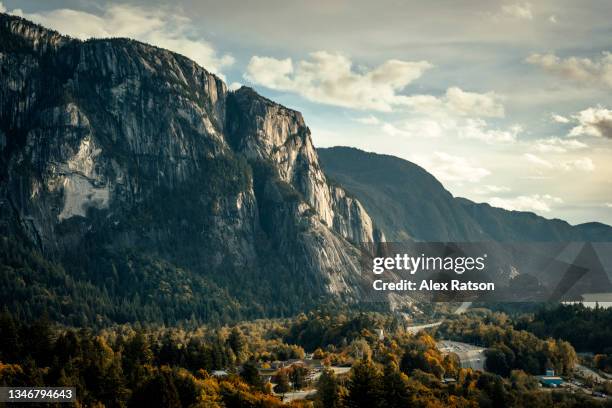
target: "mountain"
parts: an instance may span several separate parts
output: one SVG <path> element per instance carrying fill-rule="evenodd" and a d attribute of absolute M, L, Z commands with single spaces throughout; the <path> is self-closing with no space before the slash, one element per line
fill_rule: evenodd
<path fill-rule="evenodd" d="M 539 242 L 580 241 L 612 241 L 612 227 L 599 223 L 589 223 L 573 226 L 565 221 L 557 219 L 547 219 L 530 212 L 512 211 L 494 207 L 484 203 L 476 203 L 464 198 L 453 197 L 438 180 L 422 168 L 410 162 L 396 157 L 371 153 L 348 147 L 334 147 L 318 150 L 321 163 L 326 174 L 359 200 L 385 235 L 388 241 L 402 241 L 409 239 L 424 241 L 462 241 L 466 242 L 489 241 Z"/>
<path fill-rule="evenodd" d="M 453 197 L 436 179 L 420 167 L 400 159 L 347 148 L 315 149 L 302 114 L 263 97 L 247 87 L 231 92 L 222 80 L 182 55 L 124 38 L 79 41 L 14 16 L 0 14 L 0 304 L 22 320 L 48 314 L 51 319 L 82 326 L 138 321 L 174 324 L 185 321 L 216 323 L 257 317 L 293 315 L 325 303 L 353 305 L 361 301 L 372 275 L 362 273 L 362 261 L 387 241 L 506 241 L 610 240 L 610 227 L 598 223 L 576 226 L 526 213 L 511 212 Z M 501 281 L 510 279 L 514 267 L 502 256 L 494 276 Z M 388 299 L 401 305 L 405 299 Z"/>
<path fill-rule="evenodd" d="M 343 186 L 361 202 L 383 231 L 388 240 L 400 242 L 411 239 L 426 241 L 461 241 L 468 237 L 473 240 L 482 240 L 488 238 L 478 224 L 474 221 L 435 177 L 422 168 L 410 162 L 395 157 L 364 152 L 354 148 L 337 147 L 326 149 L 317 149 L 325 172 L 335 181 Z"/>
<path fill-rule="evenodd" d="M 79 324 L 137 320 L 174 322 L 190 319 L 213 321 L 254 316 L 293 314 L 326 299 L 356 299 L 355 284 L 360 278 L 358 257 L 368 249 L 359 243 L 383 240 L 363 207 L 340 186 L 328 183 L 301 114 L 270 101 L 247 87 L 231 93 L 222 80 L 182 55 L 128 39 L 75 40 L 17 17 L 0 14 L 0 230 L 1 260 L 0 304 L 27 318 L 49 312 L 51 318 Z"/>

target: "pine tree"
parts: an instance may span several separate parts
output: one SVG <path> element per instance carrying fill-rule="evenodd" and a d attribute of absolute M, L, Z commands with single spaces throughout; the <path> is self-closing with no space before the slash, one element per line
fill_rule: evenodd
<path fill-rule="evenodd" d="M 228 339 L 228 343 L 234 353 L 236 357 L 236 361 L 238 364 L 242 362 L 246 358 L 247 344 L 245 336 L 242 332 L 238 327 L 234 327 L 231 331 Z"/>
<path fill-rule="evenodd" d="M 282 369 L 277 372 L 276 377 L 276 381 L 277 385 L 274 387 L 274 391 L 278 394 L 282 394 L 284 400 L 284 394 L 290 390 L 289 378 L 286 369 Z"/>
<path fill-rule="evenodd" d="M 253 360 L 249 360 L 243 364 L 242 368 L 241 377 L 249 384 L 259 389 L 263 389 L 263 382 L 259 374 L 256 362 Z"/>
<path fill-rule="evenodd" d="M 307 384 L 306 383 L 309 371 L 306 367 L 299 365 L 295 365 L 297 366 L 293 366 L 289 372 L 289 377 L 292 383 L 294 390 L 297 390 L 305 388 Z"/>
<path fill-rule="evenodd" d="M 382 380 L 382 394 L 384 402 L 384 406 L 387 408 L 400 408 L 409 406 L 410 400 L 410 393 L 407 386 L 408 377 L 400 371 L 395 361 L 390 361 L 385 367 Z"/>
<path fill-rule="evenodd" d="M 373 408 L 380 407 L 382 402 L 380 394 L 381 386 L 381 377 L 375 365 L 369 360 L 360 360 L 351 368 L 351 375 L 348 384 L 347 406 L 350 408 Z"/>
<path fill-rule="evenodd" d="M 148 341 L 142 332 L 138 331 L 134 337 L 126 344 L 123 354 L 123 366 L 125 374 L 129 381 L 129 385 L 134 386 L 138 385 L 138 382 L 142 377 L 143 366 L 151 363 L 153 359 L 153 355 Z"/>
<path fill-rule="evenodd" d="M 20 353 L 20 349 L 19 345 L 20 343 L 17 325 L 15 319 L 7 312 L 2 312 L 0 315 L 0 361 L 7 362 L 11 362 L 16 360 Z"/>
<path fill-rule="evenodd" d="M 342 407 L 342 403 L 340 393 L 340 387 L 334 372 L 330 369 L 325 368 L 323 371 L 317 383 L 317 399 L 315 403 L 318 408 L 338 408 Z"/>
<path fill-rule="evenodd" d="M 179 394 L 170 373 L 162 371 L 158 371 L 152 378 L 144 383 L 141 387 L 137 388 L 130 401 L 130 407 L 140 407 L 181 408 L 181 403 Z"/>

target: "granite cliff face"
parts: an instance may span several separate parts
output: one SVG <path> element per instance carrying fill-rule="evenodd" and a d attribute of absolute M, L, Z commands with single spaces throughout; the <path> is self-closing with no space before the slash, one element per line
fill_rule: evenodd
<path fill-rule="evenodd" d="M 317 153 L 312 143 L 309 132 L 300 113 L 283 107 L 256 94 L 253 90 L 244 87 L 229 97 L 231 110 L 228 115 L 228 132 L 230 136 L 230 142 L 235 150 L 249 159 L 269 163 L 279 181 L 289 185 L 302 195 L 303 199 L 318 216 L 318 220 L 346 239 L 358 243 L 370 243 L 382 239 L 374 228 L 370 218 L 358 201 L 348 196 L 342 188 L 330 185 L 319 164 Z"/>
<path fill-rule="evenodd" d="M 0 19 L 0 71 L 1 235 L 10 241 L 22 240 L 47 258 L 62 263 L 70 273 L 74 264 L 82 278 L 97 284 L 106 280 L 103 264 L 111 271 L 119 268 L 113 257 L 131 251 L 171 264 L 208 279 L 220 287 L 247 277 L 246 281 L 274 287 L 277 282 L 268 274 L 271 269 L 283 270 L 288 281 L 304 281 L 312 296 L 354 296 L 354 283 L 359 279 L 358 258 L 366 243 L 384 239 L 360 203 L 341 188 L 327 183 L 302 115 L 264 98 L 247 87 L 231 93 L 220 79 L 181 55 L 128 39 L 114 39 L 82 41 L 70 39 L 19 18 L 1 14 Z M 83 255 L 88 262 L 74 261 Z M 206 298 L 206 293 L 191 293 Z"/>

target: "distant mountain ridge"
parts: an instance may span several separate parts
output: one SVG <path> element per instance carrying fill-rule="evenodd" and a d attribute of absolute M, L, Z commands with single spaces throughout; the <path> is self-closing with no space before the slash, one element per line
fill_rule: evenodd
<path fill-rule="evenodd" d="M 435 177 L 414 163 L 392 156 L 371 153 L 349 147 L 318 148 L 320 160 L 326 174 L 358 199 L 384 233 L 388 241 L 402 241 L 408 239 L 423 241 L 511 241 L 526 242 L 557 241 L 612 241 L 612 227 L 601 223 L 587 223 L 573 226 L 565 221 L 557 219 L 547 219 L 530 212 L 510 211 L 458 197 L 453 197 Z"/>

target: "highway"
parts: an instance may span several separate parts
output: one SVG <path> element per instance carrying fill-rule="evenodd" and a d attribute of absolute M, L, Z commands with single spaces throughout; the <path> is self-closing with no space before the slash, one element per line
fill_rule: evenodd
<path fill-rule="evenodd" d="M 424 329 L 431 328 L 438 326 L 443 322 L 440 321 L 432 323 L 419 325 L 411 326 L 406 328 L 406 331 L 411 334 L 415 334 Z"/>
<path fill-rule="evenodd" d="M 437 346 L 440 351 L 444 353 L 454 353 L 459 357 L 462 368 L 471 368 L 474 370 L 484 371 L 486 358 L 484 348 L 465 343 L 447 340 L 444 340 L 437 343 Z"/>
<path fill-rule="evenodd" d="M 438 321 L 436 322 L 411 326 L 406 328 L 406 331 L 411 334 L 415 334 L 424 329 L 432 328 L 441 325 L 443 321 Z M 462 302 L 460 306 L 452 314 L 461 314 L 467 311 L 472 304 L 472 302 Z M 404 318 L 409 319 L 408 314 L 404 313 Z"/>
<path fill-rule="evenodd" d="M 459 357 L 462 368 L 471 368 L 475 370 L 485 371 L 485 349 L 466 343 L 451 341 L 442 341 L 437 344 L 438 349 L 444 353 L 454 353 Z M 442 324 L 442 321 L 437 321 L 432 323 L 416 325 L 406 328 L 407 333 L 415 334 L 424 329 L 436 327 Z M 468 310 L 472 303 L 470 302 L 463 302 L 454 312 L 454 314 L 462 314 Z"/>
<path fill-rule="evenodd" d="M 279 394 L 275 394 L 280 400 L 281 398 L 283 402 L 286 403 L 296 400 L 302 400 L 312 396 L 316 395 L 316 389 L 311 389 L 309 390 L 304 390 L 292 392 L 285 393 L 283 399 L 283 395 Z"/>

